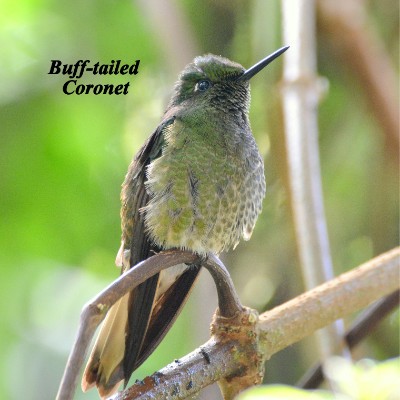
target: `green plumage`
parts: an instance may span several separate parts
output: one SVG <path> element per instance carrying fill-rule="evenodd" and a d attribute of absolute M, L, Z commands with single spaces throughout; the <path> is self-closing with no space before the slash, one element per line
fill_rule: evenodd
<path fill-rule="evenodd" d="M 244 71 L 243 67 L 224 58 L 209 55 L 204 57 L 198 57 L 182 73 L 171 103 L 174 114 L 174 121 L 163 130 L 164 141 L 162 155 L 148 166 L 146 187 L 151 196 L 149 203 L 144 209 L 146 226 L 153 241 L 161 248 L 175 247 L 188 249 L 202 254 L 219 253 L 237 245 L 240 238 L 249 239 L 258 216 L 265 193 L 265 184 L 263 162 L 251 132 L 248 118 L 249 98 L 249 82 L 236 80 Z M 204 93 L 196 89 L 196 83 L 205 78 L 212 84 Z"/>

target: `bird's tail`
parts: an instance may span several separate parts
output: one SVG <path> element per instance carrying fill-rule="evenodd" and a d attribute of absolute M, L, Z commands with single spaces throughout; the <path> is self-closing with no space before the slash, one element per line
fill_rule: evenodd
<path fill-rule="evenodd" d="M 128 319 L 128 310 L 129 292 L 113 305 L 109 311 L 104 321 L 84 372 L 81 385 L 84 392 L 97 385 L 100 397 L 104 398 L 116 392 L 120 384 L 124 379 L 123 363 L 125 348 L 125 338 L 126 326 Z"/>

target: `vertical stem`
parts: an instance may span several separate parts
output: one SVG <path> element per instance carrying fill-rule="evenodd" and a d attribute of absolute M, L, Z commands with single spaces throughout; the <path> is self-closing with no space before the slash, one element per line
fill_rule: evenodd
<path fill-rule="evenodd" d="M 282 0 L 283 26 L 284 44 L 292 46 L 284 57 L 283 107 L 285 127 L 289 181 L 291 193 L 291 198 L 297 242 L 305 285 L 308 290 L 334 277 L 327 229 L 324 211 L 320 167 L 318 139 L 317 108 L 323 81 L 316 74 L 315 6 L 314 0 Z M 342 322 L 334 326 L 326 328 L 318 333 L 320 356 L 324 359 L 335 352 L 338 348 L 338 338 L 345 334 Z"/>

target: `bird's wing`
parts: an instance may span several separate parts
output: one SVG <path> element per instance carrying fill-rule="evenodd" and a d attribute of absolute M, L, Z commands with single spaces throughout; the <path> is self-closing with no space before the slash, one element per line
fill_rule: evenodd
<path fill-rule="evenodd" d="M 96 385 L 101 396 L 106 397 L 115 392 L 122 381 L 126 384 L 134 370 L 146 360 L 166 334 L 178 315 L 187 298 L 199 271 L 197 267 L 182 265 L 165 270 L 142 283 L 112 306 L 106 317 L 91 354 L 82 379 L 82 389 L 85 391 Z M 121 197 L 122 243 L 116 259 L 117 265 L 122 266 L 122 273 L 159 250 L 148 238 L 144 223 L 144 215 L 140 210 L 150 201 L 145 186 L 147 165 L 162 154 L 165 129 L 175 121 L 174 116 L 165 119 L 149 138 L 131 163 L 123 185 Z"/>

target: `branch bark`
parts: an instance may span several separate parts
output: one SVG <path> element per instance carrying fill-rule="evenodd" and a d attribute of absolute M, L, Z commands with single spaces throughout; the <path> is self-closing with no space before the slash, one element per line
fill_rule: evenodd
<path fill-rule="evenodd" d="M 353 313 L 399 288 L 400 248 L 395 248 L 336 278 L 282 305 L 262 314 L 258 319 L 259 339 L 259 349 L 263 356 L 263 360 L 269 359 L 272 355 L 310 335 L 316 330 L 333 322 L 337 319 Z M 237 359 L 242 360 L 241 355 L 247 356 L 248 347 L 242 347 L 236 339 L 221 341 L 219 337 L 214 335 L 208 342 L 188 355 L 112 397 L 113 400 L 127 400 L 164 399 L 168 394 L 175 399 L 184 399 L 196 393 L 205 387 L 224 378 L 230 381 L 236 377 L 243 377 L 246 373 L 246 366 Z M 248 313 L 254 317 L 255 313 Z"/>
<path fill-rule="evenodd" d="M 265 313 L 260 316 L 261 338 L 266 356 L 271 355 L 310 335 L 317 330 L 331 323 L 336 320 L 363 308 L 398 289 L 400 285 L 399 277 L 400 255 L 400 248 L 395 248 L 328 282 L 306 293 L 299 296 L 292 300 Z"/>
<path fill-rule="evenodd" d="M 375 303 L 361 314 L 353 323 L 350 329 L 346 332 L 345 341 L 349 349 L 353 349 L 355 347 L 374 330 L 379 323 L 390 314 L 393 310 L 399 306 L 400 300 L 400 291 L 396 289 L 396 291 Z M 311 368 L 299 381 L 296 386 L 306 389 L 315 389 L 324 381 L 323 372 L 323 365 L 320 363 Z"/>

